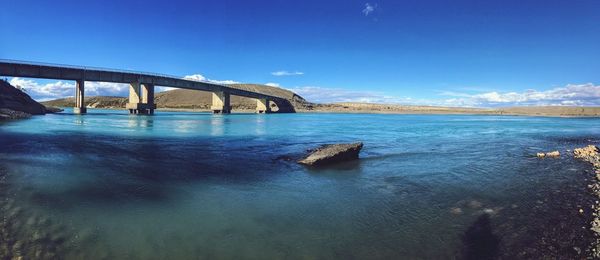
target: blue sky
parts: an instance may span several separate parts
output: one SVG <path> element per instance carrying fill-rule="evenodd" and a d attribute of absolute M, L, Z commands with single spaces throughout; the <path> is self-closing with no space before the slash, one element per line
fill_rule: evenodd
<path fill-rule="evenodd" d="M 178 1 L 40 1 L 20 0 L 3 2 L 0 12 L 0 58 L 137 70 L 223 81 L 258 83 L 272 83 L 298 92 L 314 102 L 358 101 L 415 104 L 480 106 L 549 104 L 554 105 L 600 105 L 600 32 L 600 0 L 559 1 L 359 1 L 347 0 L 325 1 Z M 74 83 L 26 79 L 12 79 L 13 83 L 22 85 L 38 100 L 73 94 L 70 87 Z M 90 83 L 91 94 L 125 95 L 126 86 L 103 83 Z"/>

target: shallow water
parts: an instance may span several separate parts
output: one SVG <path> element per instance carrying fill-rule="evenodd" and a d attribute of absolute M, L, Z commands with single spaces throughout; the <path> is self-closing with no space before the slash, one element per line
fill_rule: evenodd
<path fill-rule="evenodd" d="M 538 151 L 565 150 L 597 141 L 600 131 L 600 119 L 463 115 L 288 114 L 253 115 L 249 114 L 216 115 L 178 112 L 160 112 L 153 116 L 128 115 L 124 111 L 90 110 L 88 115 L 78 116 L 67 112 L 0 124 L 0 195 L 4 197 L 3 219 L 5 254 L 70 259 L 227 259 L 306 258 L 310 259 L 421 258 L 477 258 L 491 254 L 502 257 L 573 256 L 586 251 L 592 235 L 584 228 L 589 220 L 589 206 L 594 202 L 586 187 L 589 181 L 588 166 L 564 156 L 559 159 L 539 159 L 531 157 Z M 361 160 L 318 170 L 306 168 L 293 162 L 309 149 L 325 143 L 357 141 L 365 142 Z"/>

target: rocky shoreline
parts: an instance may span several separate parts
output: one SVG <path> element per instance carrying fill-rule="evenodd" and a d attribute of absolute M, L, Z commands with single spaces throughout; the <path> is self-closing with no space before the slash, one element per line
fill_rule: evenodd
<path fill-rule="evenodd" d="M 5 81 L 0 80 L 0 121 L 6 120 L 30 118 L 33 115 L 42 115 L 48 113 L 53 113 L 62 111 L 62 109 L 54 107 L 47 107 L 34 100 L 27 94 L 21 90 L 16 88 Z"/>
<path fill-rule="evenodd" d="M 585 161 L 591 164 L 593 167 L 595 177 L 594 179 L 594 183 L 588 186 L 597 199 L 594 205 L 591 205 L 593 219 L 591 223 L 591 229 L 595 234 L 595 239 L 591 246 L 592 253 L 592 257 L 596 258 L 600 258 L 600 206 L 599 202 L 600 198 L 600 156 L 598 147 L 592 145 L 588 145 L 588 146 L 581 148 L 574 149 L 573 154 L 575 158 Z M 583 209 L 580 209 L 580 212 L 583 212 Z"/>
<path fill-rule="evenodd" d="M 593 218 L 590 223 L 590 229 L 594 234 L 594 238 L 590 246 L 590 257 L 595 258 L 600 258 L 600 153 L 600 149 L 594 145 L 590 145 L 580 148 L 575 148 L 572 152 L 574 158 L 591 164 L 594 176 L 592 179 L 592 183 L 588 185 L 588 187 L 593 195 L 596 199 L 590 207 L 591 209 Z M 560 156 L 560 154 L 557 150 L 552 152 L 546 153 L 541 152 L 536 154 L 536 157 L 541 158 L 556 158 Z M 584 214 L 586 210 L 584 208 L 580 208 L 578 213 Z M 568 149 L 567 152 L 570 152 Z"/>

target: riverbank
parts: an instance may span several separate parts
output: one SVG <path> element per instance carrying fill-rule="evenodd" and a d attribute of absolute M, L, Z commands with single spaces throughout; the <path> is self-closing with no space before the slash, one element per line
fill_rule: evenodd
<path fill-rule="evenodd" d="M 409 106 L 393 104 L 350 103 L 336 103 L 334 104 L 313 104 L 310 110 L 304 109 L 297 110 L 297 112 L 352 113 L 394 114 L 462 114 L 485 115 L 507 115 L 530 116 L 574 117 L 600 117 L 600 107 L 579 107 L 557 106 L 542 106 L 520 107 L 481 108 L 457 107 L 423 106 Z"/>
<path fill-rule="evenodd" d="M 587 145 L 589 146 L 574 149 L 574 157 L 587 162 L 591 164 L 593 168 L 592 172 L 595 177 L 591 179 L 593 179 L 593 183 L 588 186 L 591 190 L 594 195 L 597 199 L 591 206 L 591 210 L 593 213 L 593 220 L 589 223 L 591 223 L 591 230 L 594 231 L 595 238 L 591 246 L 592 256 L 595 258 L 600 258 L 600 202 L 599 204 L 600 196 L 600 156 L 598 148 L 594 145 Z M 582 213 L 585 211 L 583 209 L 579 211 Z"/>
<path fill-rule="evenodd" d="M 411 106 L 399 106 L 395 109 L 372 109 L 360 108 L 358 109 L 350 107 L 347 108 L 334 106 L 333 108 L 328 105 L 323 105 L 325 109 L 321 106 L 317 106 L 312 109 L 300 109 L 295 111 L 298 113 L 329 113 L 352 114 L 388 114 L 392 115 L 397 114 L 428 115 L 493 115 L 516 116 L 553 117 L 600 117 L 600 108 L 594 107 L 562 107 L 558 108 L 552 107 L 521 107 L 493 109 L 471 108 L 433 107 Z M 163 108 L 157 108 L 157 111 L 174 112 L 189 112 L 210 113 L 211 109 L 183 108 Z M 255 113 L 255 109 L 235 109 L 232 113 Z M 124 108 L 108 107 L 106 108 L 94 108 L 105 110 L 124 110 Z M 380 107 L 385 105 L 376 105 Z"/>

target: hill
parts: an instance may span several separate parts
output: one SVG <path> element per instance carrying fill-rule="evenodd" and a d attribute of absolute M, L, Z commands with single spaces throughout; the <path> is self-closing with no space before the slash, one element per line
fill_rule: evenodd
<path fill-rule="evenodd" d="M 174 90 L 166 91 L 155 94 L 155 103 L 158 108 L 185 109 L 192 109 L 209 110 L 212 102 L 212 93 L 204 91 L 200 91 L 183 89 L 176 89 Z M 231 87 L 252 91 L 281 98 L 287 100 L 287 104 L 279 104 L 274 108 L 274 112 L 280 109 L 286 112 L 292 112 L 296 110 L 304 110 L 310 107 L 310 103 L 300 96 L 288 90 L 276 87 L 254 84 L 230 84 Z M 85 100 L 88 107 L 97 108 L 124 108 L 128 100 L 126 97 L 117 97 L 97 96 L 95 97 L 86 97 Z M 249 98 L 237 96 L 231 96 L 231 105 L 234 110 L 254 110 L 256 106 L 256 100 Z M 75 102 L 74 98 L 65 98 L 43 102 L 45 105 L 61 107 L 70 107 L 74 106 Z"/>

